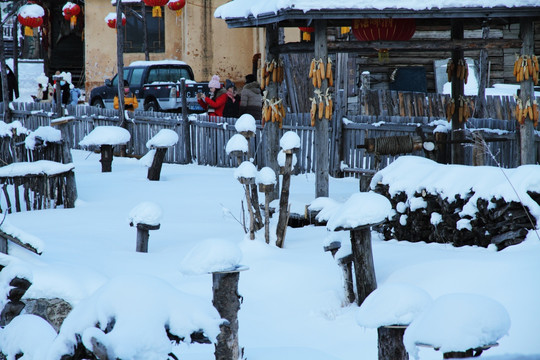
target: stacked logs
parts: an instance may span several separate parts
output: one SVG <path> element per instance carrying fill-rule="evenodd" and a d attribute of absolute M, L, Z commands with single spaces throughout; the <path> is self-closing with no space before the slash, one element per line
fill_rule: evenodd
<path fill-rule="evenodd" d="M 395 212 L 394 216 L 381 226 L 379 230 L 383 233 L 386 240 L 394 239 L 415 242 L 419 241 L 441 243 L 449 243 L 457 247 L 467 245 L 474 245 L 484 247 L 494 244 L 499 251 L 511 245 L 520 244 L 525 238 L 529 230 L 536 227 L 536 220 L 522 204 L 517 202 L 507 202 L 503 199 L 478 199 L 476 205 L 478 210 L 473 219 L 470 215 L 461 216 L 460 212 L 474 194 L 472 191 L 463 197 L 456 195 L 452 201 L 445 199 L 438 194 L 433 194 L 423 191 L 415 193 L 413 197 L 408 197 L 403 191 L 391 196 L 387 184 L 378 184 L 374 190 L 389 199 Z M 540 194 L 529 193 L 532 199 L 540 203 Z"/>

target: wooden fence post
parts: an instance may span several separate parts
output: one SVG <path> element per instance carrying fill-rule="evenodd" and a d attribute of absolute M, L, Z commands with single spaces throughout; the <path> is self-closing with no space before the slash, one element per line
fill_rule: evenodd
<path fill-rule="evenodd" d="M 238 293 L 239 272 L 248 269 L 245 267 L 239 267 L 234 270 L 228 271 L 218 271 L 212 273 L 213 283 L 213 304 L 222 318 L 228 321 L 220 326 L 221 331 L 217 338 L 217 343 L 215 347 L 215 360 L 238 360 L 241 354 L 238 337 L 238 331 L 239 327 L 238 318 L 238 312 L 240 308 L 240 297 Z"/>
<path fill-rule="evenodd" d="M 100 146 L 101 152 L 101 157 L 100 161 L 102 165 L 102 172 L 111 172 L 112 170 L 113 153 L 113 149 L 112 145 L 110 145 L 104 144 Z"/>
<path fill-rule="evenodd" d="M 316 121 L 315 126 L 314 144 L 315 162 L 315 197 L 328 197 L 329 193 L 329 151 L 328 147 L 329 137 L 329 121 L 324 117 Z M 314 34 L 314 55 L 315 59 L 322 59 L 326 61 L 328 57 L 327 39 L 326 35 L 327 25 L 326 20 L 315 20 L 314 25 L 315 29 Z M 328 84 L 328 80 L 323 79 L 319 89 L 322 94 L 325 94 Z"/>
<path fill-rule="evenodd" d="M 536 157 L 535 140 L 533 120 L 527 117 L 524 122 L 525 123 L 519 125 L 521 144 L 521 165 L 536 163 Z M 534 28 L 533 21 L 529 18 L 522 18 L 520 24 L 520 34 L 523 40 L 521 52 L 524 55 L 530 56 L 534 54 Z M 528 77 L 530 78 L 521 82 L 520 87 L 520 98 L 524 108 L 528 101 L 531 107 L 534 99 L 534 86 L 532 77 Z"/>
<path fill-rule="evenodd" d="M 136 248 L 136 252 L 141 252 L 146 253 L 148 252 L 149 230 L 156 230 L 160 228 L 160 224 L 155 225 L 151 225 L 140 223 L 136 224 L 137 232 Z M 129 224 L 132 226 L 134 224 Z"/>
<path fill-rule="evenodd" d="M 357 304 L 360 306 L 370 293 L 377 288 L 372 251 L 371 240 L 371 227 L 368 225 L 362 226 L 350 230 L 352 250 L 357 288 Z"/>
<path fill-rule="evenodd" d="M 260 192 L 264 192 L 265 196 L 265 220 L 264 224 L 265 228 L 265 240 L 268 245 L 270 242 L 270 236 L 269 232 L 270 222 L 270 210 L 269 212 L 271 195 L 274 189 L 274 185 L 272 184 L 261 184 L 263 183 L 259 184 L 259 190 Z"/>
<path fill-rule="evenodd" d="M 382 326 L 377 329 L 378 335 L 378 360 L 408 360 L 409 357 L 403 342 L 403 336 L 407 326 L 396 325 L 392 326 Z"/>
<path fill-rule="evenodd" d="M 166 151 L 167 151 L 167 147 L 157 147 L 156 150 L 151 166 L 149 167 L 147 176 L 148 180 L 155 181 L 159 181 L 160 179 L 160 174 Z"/>
<path fill-rule="evenodd" d="M 182 78 L 180 82 L 180 88 L 181 86 L 180 92 L 182 100 L 182 117 L 183 139 L 183 143 L 185 154 L 185 158 L 183 162 L 185 164 L 189 164 L 192 162 L 191 141 L 191 129 L 188 115 L 187 100 L 187 95 L 185 89 L 186 89 L 185 82 L 185 78 Z"/>
<path fill-rule="evenodd" d="M 277 239 L 276 240 L 276 246 L 282 249 L 283 245 L 289 216 L 289 202 L 288 204 L 289 196 L 290 182 L 291 178 L 292 166 L 293 150 L 287 149 L 288 150 L 283 150 L 285 154 L 285 165 L 282 169 L 283 178 L 282 181 L 282 187 L 280 199 L 279 204 L 279 214 L 276 232 Z"/>
<path fill-rule="evenodd" d="M 71 134 L 68 127 L 73 123 L 74 117 L 60 121 L 51 121 L 51 126 L 57 126 L 61 133 L 62 143 L 62 163 L 67 164 L 72 163 L 73 161 L 69 145 L 72 142 L 70 138 Z M 74 208 L 78 196 L 76 184 L 74 171 L 70 171 L 66 176 L 66 191 L 64 195 L 64 208 Z"/>

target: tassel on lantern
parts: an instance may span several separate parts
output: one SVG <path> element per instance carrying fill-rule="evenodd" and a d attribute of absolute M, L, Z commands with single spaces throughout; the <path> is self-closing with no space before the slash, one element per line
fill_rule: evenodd
<path fill-rule="evenodd" d="M 311 36 L 309 32 L 302 32 L 302 40 L 305 41 L 309 41 L 311 40 Z"/>
<path fill-rule="evenodd" d="M 73 30 L 77 23 L 77 17 L 75 16 L 71 16 L 70 21 L 70 28 Z"/>
<path fill-rule="evenodd" d="M 155 17 L 162 17 L 162 13 L 161 8 L 160 6 L 154 6 L 152 9 L 152 16 Z"/>
<path fill-rule="evenodd" d="M 340 30 L 342 35 L 349 33 L 351 29 L 350 27 L 341 27 Z"/>
<path fill-rule="evenodd" d="M 378 59 L 380 64 L 382 64 L 389 61 L 389 53 L 388 49 L 383 49 L 378 51 Z"/>
<path fill-rule="evenodd" d="M 180 17 L 182 14 L 182 9 L 178 9 L 180 10 L 176 10 L 176 17 Z"/>
<path fill-rule="evenodd" d="M 25 26 L 24 29 L 24 35 L 26 36 L 33 37 L 34 35 L 34 33 L 33 28 L 29 27 L 30 26 Z"/>

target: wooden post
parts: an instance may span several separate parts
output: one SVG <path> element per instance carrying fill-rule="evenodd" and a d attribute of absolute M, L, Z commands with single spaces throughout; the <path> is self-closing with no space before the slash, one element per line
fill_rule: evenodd
<path fill-rule="evenodd" d="M 112 170 L 113 153 L 113 149 L 112 145 L 108 145 L 104 144 L 105 145 L 101 145 L 101 159 L 100 161 L 102 165 L 102 172 L 111 172 Z"/>
<path fill-rule="evenodd" d="M 3 107 L 3 121 L 7 123 L 11 123 L 12 114 L 9 105 L 9 91 L 7 73 L 7 67 L 5 54 L 4 50 L 5 46 L 4 41 L 3 27 L 0 31 L 0 80 L 0 84 L 2 87 L 2 99 L 1 99 Z M 3 26 L 3 22 L 0 22 L 0 25 Z"/>
<path fill-rule="evenodd" d="M 158 147 L 157 149 L 156 147 L 156 152 L 153 159 L 152 165 L 149 167 L 147 176 L 148 180 L 155 181 L 159 181 L 160 179 L 160 174 L 162 167 L 162 166 L 167 148 L 165 147 Z"/>
<path fill-rule="evenodd" d="M 244 185 L 245 194 L 246 198 L 247 206 L 250 218 L 250 224 L 249 229 L 250 239 L 253 240 L 255 239 L 255 224 L 254 211 L 252 205 L 251 198 L 250 185 L 255 183 L 255 179 L 253 178 L 246 178 L 242 177 L 238 179 L 241 184 Z"/>
<path fill-rule="evenodd" d="M 464 94 L 464 81 L 459 79 L 456 70 L 452 74 L 452 98 L 454 101 L 456 110 L 452 117 L 452 140 L 464 140 L 464 123 L 460 122 L 458 109 L 460 100 Z M 464 24 L 462 19 L 451 19 L 451 40 L 460 40 L 464 39 Z M 452 144 L 452 164 L 465 164 L 464 153 L 464 147 L 462 143 L 457 142 Z M 464 51 L 460 48 L 455 48 L 452 52 L 452 61 L 456 69 L 459 61 L 464 61 Z"/>
<path fill-rule="evenodd" d="M 64 77 L 57 75 L 53 75 L 53 79 L 55 83 L 55 107 L 56 117 L 58 118 L 63 117 L 62 97 L 62 93 L 60 81 L 62 81 Z"/>
<path fill-rule="evenodd" d="M 345 113 L 346 98 L 345 96 L 344 89 L 339 89 L 335 101 L 335 109 L 332 121 L 333 123 L 332 129 L 333 133 L 333 139 L 332 143 L 333 149 L 332 170 L 332 176 L 343 178 L 343 172 L 341 169 L 341 162 L 343 159 L 343 146 L 342 142 L 343 136 L 343 124 L 342 119 Z"/>
<path fill-rule="evenodd" d="M 341 268 L 343 273 L 344 281 L 345 296 L 348 302 L 351 303 L 355 302 L 356 296 L 354 290 L 354 282 L 352 272 L 352 255 L 350 254 L 346 256 L 338 259 L 338 263 Z"/>
<path fill-rule="evenodd" d="M 124 65 L 123 61 L 124 39 L 124 35 L 122 23 L 122 1 L 116 1 L 116 21 L 117 55 L 117 72 L 118 83 L 117 85 L 119 109 L 118 107 L 119 115 L 119 126 L 124 127 L 125 118 L 124 109 L 125 109 L 124 102 L 124 96 L 123 71 Z"/>
<path fill-rule="evenodd" d="M 283 180 L 281 193 L 279 205 L 279 214 L 276 232 L 277 239 L 276 240 L 276 244 L 279 248 L 283 247 L 289 216 L 289 203 L 288 205 L 289 195 L 290 183 L 292 168 L 292 162 L 293 154 L 292 150 L 284 150 L 286 156 L 285 161 L 285 165 L 283 168 Z"/>
<path fill-rule="evenodd" d="M 0 237 L 0 253 L 8 254 L 8 247 L 7 238 L 3 237 Z"/>
<path fill-rule="evenodd" d="M 527 117 L 523 125 L 519 124 L 521 145 L 520 152 L 521 165 L 536 163 L 536 153 L 534 137 L 534 128 L 532 119 Z M 521 53 L 529 56 L 534 54 L 534 26 L 531 18 L 522 18 L 520 24 L 520 33 L 523 41 Z M 521 82 L 520 87 L 520 97 L 524 107 L 528 100 L 531 102 L 531 107 L 534 96 L 534 86 L 532 77 L 528 77 L 530 78 Z"/>
<path fill-rule="evenodd" d="M 475 113 L 475 117 L 480 118 L 484 118 L 486 114 L 487 109 L 486 108 L 485 88 L 489 86 L 488 81 L 488 50 L 484 48 L 480 50 L 479 63 L 479 70 L 480 80 L 476 100 Z M 482 25 L 482 38 L 487 40 L 489 36 L 489 32 L 490 28 L 486 21 Z"/>
<path fill-rule="evenodd" d="M 443 359 L 450 359 L 467 358 L 471 358 L 474 356 L 473 349 L 471 349 L 461 352 L 449 352 L 443 353 Z"/>
<path fill-rule="evenodd" d="M 67 164 L 74 162 L 72 156 L 70 149 L 70 143 L 72 143 L 70 136 L 70 132 L 68 126 L 72 123 L 73 119 L 60 122 L 51 122 L 51 126 L 57 126 L 61 133 L 62 143 L 62 163 Z M 75 208 L 75 202 L 78 197 L 74 171 L 70 171 L 66 176 L 66 190 L 64 196 L 64 208 Z"/>
<path fill-rule="evenodd" d="M 191 136 L 190 125 L 188 116 L 187 99 L 185 81 L 183 77 L 180 82 L 181 87 L 180 92 L 182 100 L 182 111 L 183 131 L 183 135 L 184 135 L 183 139 L 185 158 L 183 163 L 187 164 L 191 163 L 192 159 L 191 146 Z"/>
<path fill-rule="evenodd" d="M 370 72 L 368 71 L 364 71 L 361 75 L 361 89 L 360 104 L 361 112 L 359 112 L 363 115 L 369 115 L 368 100 L 368 96 L 370 89 Z"/>
<path fill-rule="evenodd" d="M 238 336 L 238 331 L 239 327 L 238 320 L 238 312 L 240 308 L 240 298 L 238 291 L 239 273 L 240 269 L 234 271 L 212 272 L 213 282 L 213 304 L 222 318 L 228 321 L 220 326 L 220 333 L 217 337 L 217 343 L 215 346 L 215 360 L 238 360 L 240 357 L 240 350 Z"/>
<path fill-rule="evenodd" d="M 139 223 L 136 226 L 137 230 L 136 251 L 136 252 L 140 252 L 147 253 L 148 251 L 149 230 L 156 230 L 160 228 L 160 224 L 156 225 L 151 225 Z M 133 226 L 133 224 L 129 225 Z"/>
<path fill-rule="evenodd" d="M 271 167 L 277 175 L 279 172 L 279 165 L 277 161 L 277 156 L 279 152 L 279 126 L 277 122 L 267 122 L 264 129 L 264 133 L 266 136 L 265 162 L 265 166 Z M 271 49 L 278 49 L 279 39 L 278 24 L 270 24 L 266 26 L 266 61 L 279 60 L 279 54 L 271 52 Z M 272 81 L 271 80 L 266 89 L 268 91 L 267 96 L 268 99 L 278 98 L 278 84 Z M 279 176 L 271 199 L 272 200 L 277 199 L 279 196 L 278 192 L 279 186 Z"/>
<path fill-rule="evenodd" d="M 383 326 L 378 328 L 378 360 L 409 360 L 408 354 L 403 343 L 403 336 L 407 326 Z"/>
<path fill-rule="evenodd" d="M 269 232 L 270 222 L 270 215 L 269 211 L 271 194 L 272 194 L 274 186 L 273 184 L 259 184 L 259 190 L 260 192 L 264 192 L 265 196 L 265 220 L 264 224 L 265 228 L 265 240 L 268 245 L 270 242 L 270 236 Z"/>
<path fill-rule="evenodd" d="M 328 197 L 329 193 L 329 120 L 323 117 L 321 120 L 316 120 L 314 140 L 315 174 L 315 197 Z M 322 59 L 326 63 L 328 56 L 326 32 L 327 27 L 326 20 L 314 20 L 314 55 L 315 59 Z M 327 88 L 328 80 L 323 78 L 320 89 L 321 93 L 325 94 Z"/>
<path fill-rule="evenodd" d="M 146 6 L 142 1 L 141 3 L 141 13 L 142 17 L 141 19 L 143 31 L 143 51 L 145 55 L 145 60 L 148 61 L 150 60 L 149 56 L 148 41 L 148 35 L 146 17 Z"/>
<path fill-rule="evenodd" d="M 357 287 L 357 304 L 360 306 L 370 293 L 374 291 L 377 288 L 372 251 L 371 240 L 371 230 L 369 225 L 368 225 L 349 230 L 350 234 L 355 272 L 355 275 Z"/>

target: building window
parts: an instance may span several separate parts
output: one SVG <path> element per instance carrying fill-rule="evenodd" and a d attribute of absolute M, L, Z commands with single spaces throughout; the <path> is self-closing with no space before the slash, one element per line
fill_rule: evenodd
<path fill-rule="evenodd" d="M 145 15 L 147 27 L 148 47 L 148 51 L 152 53 L 160 53 L 165 52 L 165 32 L 164 17 L 152 17 L 152 7 L 142 5 L 145 10 Z M 144 37 L 143 28 L 143 22 L 135 15 L 130 11 L 126 11 L 127 19 L 124 36 L 124 53 L 137 53 L 144 52 L 144 46 L 143 41 Z M 130 7 L 140 14 L 141 10 L 138 6 Z"/>

